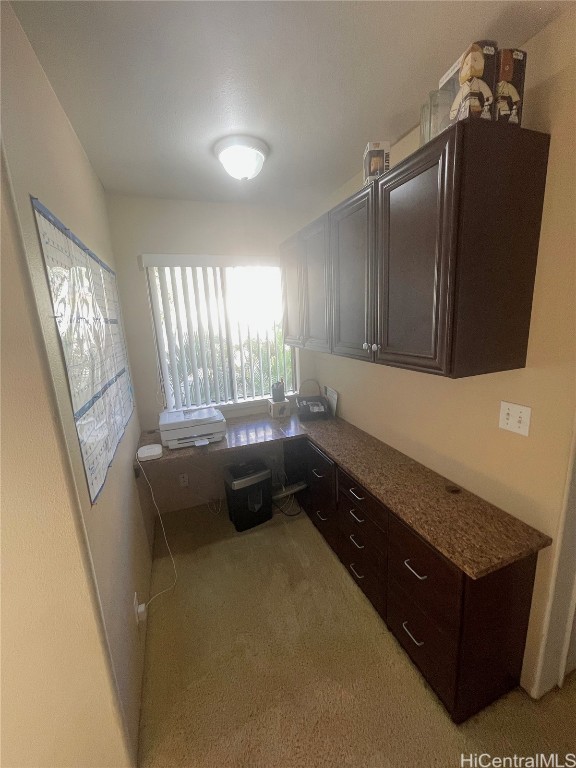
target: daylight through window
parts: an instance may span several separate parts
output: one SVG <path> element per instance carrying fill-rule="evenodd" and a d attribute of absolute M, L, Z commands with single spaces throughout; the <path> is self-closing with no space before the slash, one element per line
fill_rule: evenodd
<path fill-rule="evenodd" d="M 282 302 L 280 268 L 274 267 L 148 267 L 148 273 L 160 366 L 168 408 L 243 402 L 271 396 L 272 383 L 284 379 L 286 392 L 293 392 L 295 384 L 293 348 L 284 344 L 282 328 Z"/>

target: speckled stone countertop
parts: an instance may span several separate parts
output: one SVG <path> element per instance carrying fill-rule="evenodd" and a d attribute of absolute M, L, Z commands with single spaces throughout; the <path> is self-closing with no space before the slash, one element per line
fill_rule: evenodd
<path fill-rule="evenodd" d="M 199 451 L 212 453 L 275 440 L 283 440 L 306 436 L 350 475 L 454 564 L 472 578 L 476 579 L 549 546 L 551 538 L 464 489 L 454 494 L 455 484 L 361 430 L 340 419 L 301 422 L 294 416 L 283 421 L 262 417 L 227 420 L 227 436 L 223 441 L 201 448 L 184 448 L 173 451 L 165 448 L 159 462 L 170 460 L 171 456 L 198 455 Z M 159 442 L 159 432 L 143 433 L 140 445 Z"/>

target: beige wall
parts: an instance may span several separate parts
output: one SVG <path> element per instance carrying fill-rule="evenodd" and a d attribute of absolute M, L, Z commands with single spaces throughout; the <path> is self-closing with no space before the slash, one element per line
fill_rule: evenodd
<path fill-rule="evenodd" d="M 74 492 L 68 481 L 68 467 L 37 320 L 31 309 L 33 297 L 4 172 L 2 182 L 1 258 L 2 264 L 2 575 L 2 764 L 7 768 L 74 768 L 78 767 L 113 768 L 130 764 L 106 649 L 95 610 L 95 602 L 77 525 Z"/>
<path fill-rule="evenodd" d="M 551 133 L 552 138 L 526 369 L 454 380 L 311 352 L 301 353 L 302 377 L 311 376 L 335 388 L 340 393 L 339 414 L 344 418 L 553 537 L 558 536 L 570 452 L 575 406 L 575 362 L 576 344 L 574 314 L 576 234 L 575 229 L 576 150 L 574 116 L 576 112 L 576 13 L 572 9 L 527 43 L 528 65 L 523 126 Z M 527 690 L 536 695 L 542 692 L 538 674 L 555 553 L 555 546 L 540 554 L 522 681 Z M 500 400 L 525 404 L 533 408 L 530 436 L 526 438 L 498 429 Z M 392 164 L 417 147 L 418 134 L 416 130 L 392 149 Z M 344 188 L 343 196 L 353 190 Z"/>
<path fill-rule="evenodd" d="M 145 272 L 138 267 L 138 256 L 145 253 L 205 255 L 204 265 L 222 264 L 222 256 L 247 261 L 253 259 L 260 263 L 277 263 L 279 244 L 301 224 L 304 213 L 280 208 L 129 197 L 109 194 L 107 198 L 110 224 L 134 383 L 138 412 L 143 429 L 158 429 L 158 413 L 163 409 L 157 373 L 157 361 Z"/>
<path fill-rule="evenodd" d="M 71 568 L 76 568 L 75 580 L 79 582 L 78 542 L 71 537 L 72 514 L 79 510 L 79 531 L 89 545 L 88 567 L 93 573 L 105 628 L 105 635 L 132 756 L 136 753 L 144 638 L 134 620 L 133 597 L 135 590 L 143 601 L 148 595 L 151 558 L 131 464 L 140 432 L 136 411 L 132 416 L 108 474 L 107 482 L 94 507 L 90 504 L 65 375 L 29 195 L 35 195 L 99 255 L 114 267 L 103 190 L 43 71 L 8 2 L 2 4 L 2 125 L 4 146 L 26 258 L 19 253 L 19 271 L 29 269 L 38 310 L 31 294 L 8 294 L 10 302 L 2 314 L 34 327 L 39 317 L 48 365 L 26 371 L 26 364 L 15 345 L 3 348 L 3 373 L 15 371 L 11 382 L 14 401 L 3 401 L 3 421 L 13 419 L 11 437 L 18 446 L 13 467 L 20 474 L 22 495 L 30 491 L 31 500 L 21 503 L 14 497 L 10 513 L 22 517 L 35 536 L 27 543 L 29 575 L 40 591 L 57 592 L 60 585 L 62 598 L 37 605 L 37 622 L 22 625 L 22 634 L 37 632 L 38 644 L 46 643 L 45 652 L 36 659 L 27 657 L 28 638 L 11 648 L 11 663 L 37 670 L 38 699 L 47 704 L 42 722 L 24 718 L 22 727 L 28 726 L 20 747 L 22 758 L 11 765 L 55 766 L 55 762 L 40 759 L 43 752 L 64 748 L 67 740 L 89 743 L 88 735 L 75 733 L 85 705 L 82 696 L 74 696 L 76 667 L 68 662 L 66 632 L 89 651 L 87 603 L 78 583 L 62 584 Z M 93 712 L 88 728 L 113 750 L 118 736 L 111 732 L 105 716 L 106 697 L 102 698 L 102 715 Z M 15 613 L 28 598 L 13 574 L 4 570 L 10 589 L 3 604 Z M 31 685 L 10 692 L 19 699 L 18 713 L 37 712 Z M 40 522 L 28 519 L 37 514 L 45 497 L 51 505 L 41 512 L 52 522 L 43 540 Z M 36 386 L 39 396 L 53 387 L 58 414 L 45 412 L 44 400 L 36 398 Z M 98 764 L 97 753 L 89 751 L 69 764 L 77 767 Z M 53 724 L 67 708 L 78 711 L 64 730 L 64 722 L 55 734 Z M 58 459 L 61 443 L 66 449 L 68 459 L 53 477 L 48 467 Z M 87 662 L 86 675 L 95 677 L 103 674 L 103 663 L 95 658 L 93 665 Z M 45 572 L 40 552 L 47 557 L 57 544 L 54 567 Z M 41 674 L 38 662 L 52 657 L 52 667 Z M 69 473 L 74 493 L 70 499 L 63 479 Z M 28 383 L 18 397 L 17 378 Z M 126 764 L 117 747 L 116 766 Z M 66 604 L 73 590 L 79 591 L 75 599 Z M 41 692 L 46 683 L 52 692 Z"/>

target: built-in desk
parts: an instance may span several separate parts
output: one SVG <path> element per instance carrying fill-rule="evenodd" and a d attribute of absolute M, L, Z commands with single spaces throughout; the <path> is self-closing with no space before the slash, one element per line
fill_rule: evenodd
<path fill-rule="evenodd" d="M 239 460 L 235 454 L 248 450 L 277 451 L 271 461 L 278 462 L 278 448 L 288 456 L 299 458 L 309 486 L 301 500 L 307 514 L 441 700 L 455 722 L 461 722 L 519 684 L 538 551 L 551 543 L 551 538 L 341 419 L 300 423 L 296 416 L 283 421 L 263 417 L 255 419 L 229 419 L 225 440 L 202 448 L 164 449 L 162 457 L 146 463 L 146 472 L 157 491 L 169 476 L 172 487 L 177 485 L 175 478 L 195 471 L 193 488 L 186 488 L 179 508 L 201 503 L 202 483 L 218 474 L 216 467 Z M 143 433 L 141 445 L 160 441 L 158 432 Z M 170 488 L 172 502 L 178 489 Z"/>
<path fill-rule="evenodd" d="M 203 447 L 190 447 L 172 450 L 164 447 L 162 457 L 146 464 L 157 476 L 159 466 L 167 462 L 184 466 L 188 460 L 195 465 L 214 454 L 220 455 L 230 450 L 299 438 L 308 438 L 340 467 L 467 575 L 476 579 L 548 546 L 552 542 L 549 537 L 479 497 L 465 490 L 397 450 L 341 419 L 300 422 L 297 416 L 281 421 L 262 416 L 249 418 L 227 419 L 227 435 L 222 441 Z M 160 442 L 159 431 L 142 433 L 140 446 Z M 229 463 L 234 459 L 220 457 Z"/>
<path fill-rule="evenodd" d="M 163 448 L 162 457 L 153 461 L 160 462 L 188 456 L 193 458 L 237 448 L 284 440 L 289 438 L 306 436 L 308 433 L 296 415 L 284 420 L 273 419 L 266 415 L 226 419 L 226 435 L 222 440 L 202 447 L 193 446 L 176 449 Z M 160 434 L 158 430 L 142 432 L 139 447 L 156 443 L 160 444 Z"/>

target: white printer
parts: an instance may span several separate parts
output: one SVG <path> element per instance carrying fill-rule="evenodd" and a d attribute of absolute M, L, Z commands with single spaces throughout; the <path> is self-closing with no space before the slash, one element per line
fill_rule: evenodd
<path fill-rule="evenodd" d="M 167 410 L 162 412 L 159 419 L 160 432 L 162 445 L 172 449 L 195 445 L 200 446 L 222 440 L 226 433 L 226 421 L 221 411 L 215 408 L 210 407 L 199 409 L 183 409 L 172 411 Z"/>

